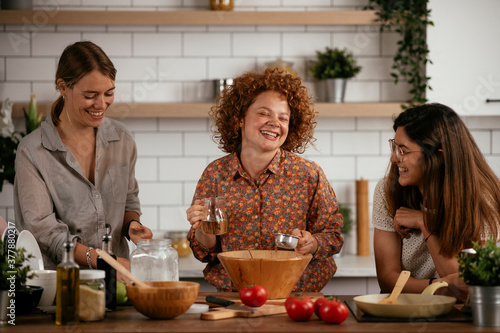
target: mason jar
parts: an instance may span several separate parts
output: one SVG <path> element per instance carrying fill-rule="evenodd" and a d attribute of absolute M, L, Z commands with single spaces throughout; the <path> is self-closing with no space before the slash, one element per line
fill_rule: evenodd
<path fill-rule="evenodd" d="M 105 270 L 85 270 L 81 269 L 79 273 L 79 315 L 80 321 L 96 321 L 104 319 L 105 315 L 106 307 L 105 292 L 106 294 L 105 285 Z"/>
<path fill-rule="evenodd" d="M 172 246 L 171 239 L 145 239 L 138 241 L 137 248 L 131 253 L 130 262 L 131 273 L 141 280 L 144 281 L 179 281 L 178 266 L 178 253 Z"/>

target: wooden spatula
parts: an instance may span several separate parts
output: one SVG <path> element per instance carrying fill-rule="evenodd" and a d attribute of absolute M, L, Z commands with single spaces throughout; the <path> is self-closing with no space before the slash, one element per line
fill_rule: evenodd
<path fill-rule="evenodd" d="M 406 283 L 410 276 L 410 272 L 405 270 L 400 273 L 400 274 L 393 290 L 389 297 L 378 302 L 380 304 L 398 304 L 398 303 L 397 299 Z"/>

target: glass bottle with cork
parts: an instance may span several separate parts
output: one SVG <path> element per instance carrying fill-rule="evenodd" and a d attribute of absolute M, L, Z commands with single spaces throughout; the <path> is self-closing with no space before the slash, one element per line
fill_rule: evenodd
<path fill-rule="evenodd" d="M 110 265 L 102 258 L 98 255 L 97 262 L 97 270 L 105 270 L 105 277 L 106 299 L 106 308 L 110 310 L 115 310 L 117 305 L 116 296 L 116 270 Z M 106 233 L 103 237 L 102 242 L 102 250 L 108 253 L 112 257 L 116 260 L 116 255 L 113 254 L 111 243 L 112 243 L 111 226 L 108 224 L 106 224 Z"/>
<path fill-rule="evenodd" d="M 63 243 L 64 249 L 63 259 L 56 269 L 57 273 L 56 310 L 56 325 L 75 325 L 79 323 L 79 267 L 74 260 L 74 249 L 75 245 L 71 239 L 70 241 L 70 235 L 68 230 L 67 241 Z"/>

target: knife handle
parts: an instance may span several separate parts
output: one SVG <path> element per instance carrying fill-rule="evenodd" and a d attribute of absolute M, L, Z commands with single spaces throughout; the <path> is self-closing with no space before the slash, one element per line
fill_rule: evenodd
<path fill-rule="evenodd" d="M 220 305 L 226 307 L 236 303 L 233 302 L 222 298 L 221 298 L 211 295 L 207 295 L 206 298 L 206 302 L 215 304 Z"/>

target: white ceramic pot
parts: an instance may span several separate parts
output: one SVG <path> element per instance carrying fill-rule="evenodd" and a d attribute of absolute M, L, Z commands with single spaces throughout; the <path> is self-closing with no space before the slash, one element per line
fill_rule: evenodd
<path fill-rule="evenodd" d="M 54 304 L 56 294 L 57 282 L 57 272 L 54 270 L 34 270 L 33 272 L 38 276 L 27 280 L 27 285 L 36 286 L 40 286 L 44 288 L 41 298 L 38 304 L 38 307 L 51 306 Z"/>

